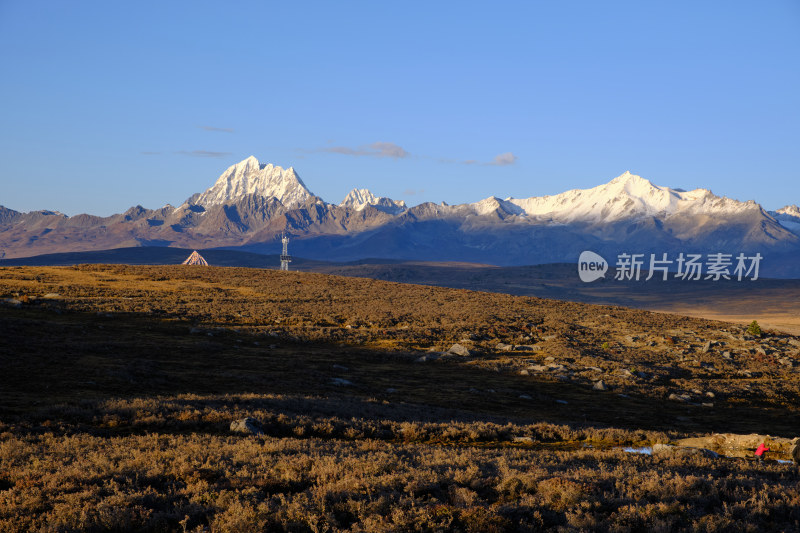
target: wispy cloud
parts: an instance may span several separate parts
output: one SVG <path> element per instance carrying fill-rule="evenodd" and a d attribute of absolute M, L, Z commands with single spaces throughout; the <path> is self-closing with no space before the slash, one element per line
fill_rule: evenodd
<path fill-rule="evenodd" d="M 229 128 L 225 128 L 210 126 L 199 126 L 197 127 L 206 131 L 216 132 L 233 133 L 234 131 L 233 129 Z"/>
<path fill-rule="evenodd" d="M 460 164 L 471 165 L 496 166 L 504 166 L 513 165 L 517 161 L 518 157 L 511 152 L 506 152 L 496 155 L 491 162 L 483 162 L 473 159 L 461 161 Z M 453 162 L 448 160 L 442 160 L 442 162 Z"/>
<path fill-rule="evenodd" d="M 421 189 L 417 190 L 408 188 L 410 189 L 403 190 L 403 195 L 408 196 L 413 196 L 417 194 L 423 194 L 425 191 L 425 189 Z"/>
<path fill-rule="evenodd" d="M 396 159 L 410 156 L 409 152 L 398 145 L 388 142 L 376 142 L 368 145 L 363 145 L 355 148 L 343 146 L 336 146 L 321 148 L 315 151 L 342 154 L 342 155 L 375 157 L 382 158 L 392 158 Z"/>
<path fill-rule="evenodd" d="M 227 157 L 233 154 L 229 152 L 219 152 L 203 150 L 198 150 L 188 151 L 183 150 L 174 152 L 175 154 L 196 157 L 219 158 Z"/>
<path fill-rule="evenodd" d="M 297 149 L 300 154 L 310 154 L 323 152 L 358 157 L 367 157 L 401 159 L 410 157 L 413 155 L 397 144 L 389 142 L 376 142 L 354 147 L 350 146 L 332 145 L 314 149 Z M 483 161 L 475 159 L 459 160 L 450 158 L 434 157 L 427 155 L 414 155 L 415 158 L 432 159 L 444 164 L 455 164 L 489 166 L 508 166 L 516 163 L 519 158 L 510 151 L 496 155 L 491 161 Z"/>

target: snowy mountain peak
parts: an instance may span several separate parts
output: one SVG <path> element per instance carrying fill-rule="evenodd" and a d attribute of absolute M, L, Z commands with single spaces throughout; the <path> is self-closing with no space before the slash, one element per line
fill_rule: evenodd
<path fill-rule="evenodd" d="M 292 208 L 303 204 L 313 196 L 291 166 L 287 170 L 271 164 L 262 165 L 253 155 L 244 160 L 231 166 L 222 173 L 213 186 L 198 196 L 194 203 L 205 206 L 224 204 L 233 202 L 246 195 L 251 194 L 279 200 L 285 207 Z"/>
<path fill-rule="evenodd" d="M 800 208 L 796 205 L 788 205 L 778 210 L 777 209 L 776 213 L 790 216 L 800 218 Z"/>
<path fill-rule="evenodd" d="M 800 208 L 796 205 L 788 205 L 778 210 L 769 213 L 780 225 L 796 234 L 796 235 L 800 236 Z"/>
<path fill-rule="evenodd" d="M 382 211 L 389 213 L 396 214 L 405 210 L 406 206 L 405 201 L 395 201 L 387 197 L 377 197 L 367 189 L 363 189 L 353 188 L 339 205 L 343 207 L 349 207 L 354 209 L 359 212 L 368 206 L 373 206 Z"/>
<path fill-rule="evenodd" d="M 339 205 L 345 207 L 351 207 L 357 210 L 360 210 L 364 208 L 368 205 L 374 204 L 378 202 L 378 197 L 377 197 L 367 189 L 363 189 L 353 188 Z"/>
<path fill-rule="evenodd" d="M 634 174 L 629 171 L 625 171 L 625 172 L 616 178 L 612 179 L 610 183 L 636 182 L 644 182 L 651 183 L 645 179 L 638 175 Z"/>
<path fill-rule="evenodd" d="M 632 172 L 626 169 L 625 173 L 618 176 L 606 184 L 609 188 L 614 187 L 621 188 L 631 194 L 646 194 L 655 189 L 663 190 L 665 188 L 656 186 L 650 181 L 636 174 L 630 173 Z"/>
<path fill-rule="evenodd" d="M 655 185 L 648 180 L 628 171 L 607 183 L 590 189 L 575 189 L 557 195 L 519 199 L 510 198 L 506 201 L 519 207 L 525 216 L 546 219 L 558 224 L 581 222 L 596 224 L 613 222 L 628 219 L 632 220 L 650 217 L 669 217 L 680 213 L 718 215 L 729 213 L 738 213 L 749 209 L 758 208 L 758 204 L 717 197 L 707 189 L 696 189 L 692 191 L 686 191 Z"/>

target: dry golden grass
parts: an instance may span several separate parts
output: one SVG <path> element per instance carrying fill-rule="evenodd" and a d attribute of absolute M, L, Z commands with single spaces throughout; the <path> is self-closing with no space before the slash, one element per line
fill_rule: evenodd
<path fill-rule="evenodd" d="M 85 266 L 74 268 L 0 268 L 0 298 L 15 298 L 0 309 L 0 531 L 536 531 L 540 530 L 647 531 L 793 530 L 800 527 L 800 496 L 795 465 L 737 459 L 632 455 L 615 448 L 622 444 L 650 444 L 711 431 L 762 432 L 791 437 L 798 426 L 798 381 L 794 367 L 778 361 L 795 359 L 798 339 L 774 332 L 761 339 L 746 338 L 740 326 L 642 311 L 304 273 L 221 268 Z M 229 422 L 247 416 L 260 420 L 265 436 L 232 435 Z M 429 349 L 443 351 L 456 341 L 471 349 L 472 357 L 443 356 L 431 362 L 416 362 Z M 561 365 L 554 371 L 520 373 L 530 365 Z M 591 384 L 601 377 L 611 390 L 594 391 Z M 668 394 L 686 391 L 690 400 L 670 401 Z M 522 346 L 519 350 L 497 350 L 500 342 Z"/>

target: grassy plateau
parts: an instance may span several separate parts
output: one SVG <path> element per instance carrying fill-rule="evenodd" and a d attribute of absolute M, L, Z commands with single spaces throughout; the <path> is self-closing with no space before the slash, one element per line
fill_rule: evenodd
<path fill-rule="evenodd" d="M 0 531 L 362 531 L 800 531 L 800 475 L 784 449 L 757 463 L 748 452 L 737 458 L 671 448 L 648 455 L 629 451 L 713 433 L 764 434 L 791 440 L 800 429 L 800 337 L 769 329 L 756 338 L 743 325 L 619 307 L 313 273 L 225 267 L 82 265 L 71 267 L 0 267 Z M 233 432 L 231 422 L 252 417 L 259 434 Z"/>

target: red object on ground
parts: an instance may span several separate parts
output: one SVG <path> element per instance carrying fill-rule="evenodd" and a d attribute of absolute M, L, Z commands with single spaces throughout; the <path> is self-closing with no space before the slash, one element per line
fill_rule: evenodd
<path fill-rule="evenodd" d="M 759 457 L 760 457 L 764 454 L 763 453 L 771 450 L 767 447 L 766 447 L 764 443 L 761 443 L 758 447 L 754 454 Z"/>

